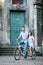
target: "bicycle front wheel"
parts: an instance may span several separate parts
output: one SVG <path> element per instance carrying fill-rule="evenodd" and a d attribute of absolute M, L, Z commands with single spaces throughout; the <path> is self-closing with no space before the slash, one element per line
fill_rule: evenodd
<path fill-rule="evenodd" d="M 21 56 L 21 53 L 19 48 L 16 48 L 14 54 L 15 60 L 19 60 Z"/>

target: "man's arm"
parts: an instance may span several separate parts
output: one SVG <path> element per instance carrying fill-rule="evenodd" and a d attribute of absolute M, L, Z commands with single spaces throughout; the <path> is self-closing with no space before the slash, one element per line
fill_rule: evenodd
<path fill-rule="evenodd" d="M 22 37 L 19 35 L 17 39 L 18 40 Z"/>
<path fill-rule="evenodd" d="M 27 34 L 26 39 L 28 39 L 29 35 L 27 30 Z"/>
<path fill-rule="evenodd" d="M 21 32 L 20 34 L 16 40 L 19 40 L 21 37 Z"/>
<path fill-rule="evenodd" d="M 28 39 L 28 35 L 27 33 L 26 39 Z"/>
<path fill-rule="evenodd" d="M 24 40 L 28 39 L 28 31 L 26 37 Z"/>

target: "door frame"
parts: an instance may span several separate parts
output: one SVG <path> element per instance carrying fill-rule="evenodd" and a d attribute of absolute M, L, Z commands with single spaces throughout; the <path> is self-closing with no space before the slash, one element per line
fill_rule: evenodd
<path fill-rule="evenodd" d="M 24 15 L 24 20 L 26 25 L 26 10 L 10 10 L 10 14 L 11 14 L 11 12 L 24 12 L 25 13 L 25 15 Z M 10 46 L 11 46 L 11 23 L 10 23 Z M 12 20 L 10 19 L 10 20 Z M 9 17 L 10 18 L 10 17 Z"/>

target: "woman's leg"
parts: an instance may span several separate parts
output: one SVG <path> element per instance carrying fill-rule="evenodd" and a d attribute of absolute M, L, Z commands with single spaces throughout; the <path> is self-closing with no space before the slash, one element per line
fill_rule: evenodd
<path fill-rule="evenodd" d="M 31 46 L 29 46 L 29 51 L 31 57 L 32 55 L 32 50 Z"/>

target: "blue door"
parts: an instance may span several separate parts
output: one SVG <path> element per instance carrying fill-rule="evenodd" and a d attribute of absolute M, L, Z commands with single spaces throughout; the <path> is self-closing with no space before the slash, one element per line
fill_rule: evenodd
<path fill-rule="evenodd" d="M 16 39 L 20 33 L 21 32 L 21 28 L 24 24 L 24 19 L 25 19 L 24 15 L 25 17 L 25 12 L 11 12 L 10 15 L 10 36 L 11 42 L 11 46 L 16 46 L 17 45 L 16 40 Z"/>

